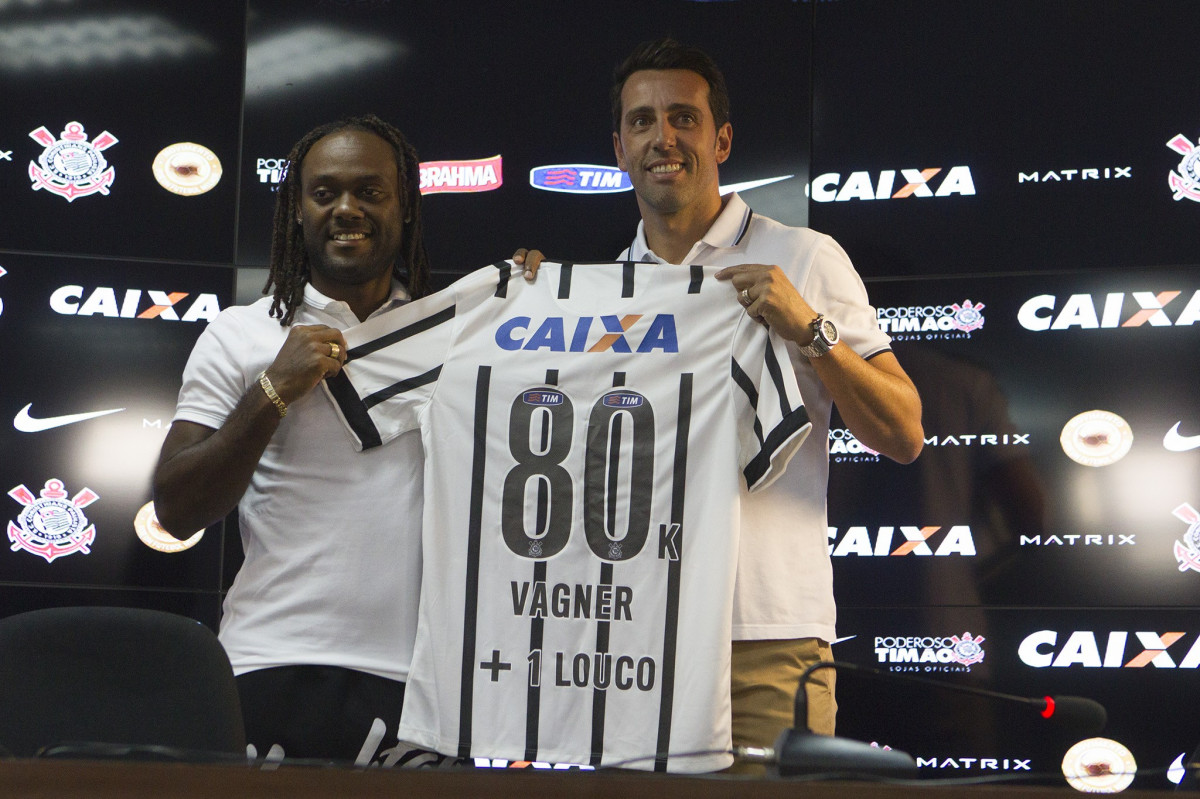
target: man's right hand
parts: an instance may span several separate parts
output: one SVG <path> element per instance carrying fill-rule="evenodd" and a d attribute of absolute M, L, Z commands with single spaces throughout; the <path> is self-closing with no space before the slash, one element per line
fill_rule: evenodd
<path fill-rule="evenodd" d="M 346 360 L 346 342 L 340 330 L 324 325 L 298 325 L 291 328 L 286 339 L 266 373 L 279 396 L 287 405 L 306 396 L 324 379 L 338 374 Z"/>
<path fill-rule="evenodd" d="M 519 248 L 511 258 L 517 264 L 525 267 L 524 276 L 527 281 L 533 282 L 542 262 L 545 258 L 542 252 L 536 249 L 530 250 L 523 248 Z"/>

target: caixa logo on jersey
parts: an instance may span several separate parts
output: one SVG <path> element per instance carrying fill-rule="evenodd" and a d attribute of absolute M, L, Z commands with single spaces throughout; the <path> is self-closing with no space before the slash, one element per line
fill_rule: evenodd
<path fill-rule="evenodd" d="M 67 285 L 54 290 L 49 301 L 50 307 L 59 314 L 77 316 L 98 316 L 129 319 L 158 319 L 183 322 L 212 321 L 221 310 L 217 296 L 210 293 L 169 292 L 156 290 L 129 289 L 119 295 L 112 287 L 101 287 L 89 290 L 79 285 Z"/>
<path fill-rule="evenodd" d="M 8 524 L 8 535 L 13 551 L 25 550 L 43 558 L 49 563 L 58 558 L 78 552 L 88 555 L 95 536 L 95 528 L 81 511 L 100 497 L 87 487 L 68 499 L 69 494 L 62 480 L 52 479 L 46 482 L 38 497 L 23 485 L 19 485 L 8 492 L 8 496 L 22 505 L 23 509 L 15 521 Z"/>
<path fill-rule="evenodd" d="M 809 192 L 812 199 L 817 202 L 844 202 L 852 200 L 882 200 L 912 198 L 926 198 L 976 195 L 976 190 L 969 166 L 955 166 L 945 170 L 939 168 L 883 170 L 876 176 L 868 171 L 858 171 L 850 173 L 843 182 L 841 173 L 831 172 L 820 175 L 811 182 Z"/>
<path fill-rule="evenodd" d="M 829 527 L 826 534 L 830 542 L 828 550 L 831 557 L 892 557 L 912 555 L 941 557 L 954 556 L 976 556 L 976 549 L 970 525 L 956 525 L 948 528 L 940 526 L 884 526 L 873 530 L 865 526 L 850 526 L 841 534 L 838 527 Z"/>
<path fill-rule="evenodd" d="M 667 353 L 678 353 L 678 338 L 674 314 L 658 314 L 642 322 L 644 315 L 632 314 L 623 316 L 607 315 L 596 317 L 585 316 L 568 320 L 561 317 L 548 317 L 536 323 L 529 316 L 518 316 L 503 321 L 498 327 L 494 336 L 496 344 L 502 349 L 509 351 L 525 350 L 529 351 L 546 350 L 554 352 L 581 352 L 650 353 L 656 351 Z"/>
<path fill-rule="evenodd" d="M 1037 295 L 1024 302 L 1018 312 L 1018 321 L 1025 329 L 1037 332 L 1067 330 L 1072 328 L 1087 329 L 1109 329 L 1141 327 L 1148 324 L 1152 327 L 1191 326 L 1200 320 L 1200 291 L 1167 290 L 1153 291 L 1112 292 L 1105 294 L 1071 294 L 1060 303 L 1058 296 L 1049 294 Z"/>
<path fill-rule="evenodd" d="M 580 194 L 613 193 L 632 190 L 632 185 L 627 174 L 616 167 L 584 164 L 562 164 L 533 168 L 530 173 L 530 185 L 541 190 Z"/>
<path fill-rule="evenodd" d="M 75 121 L 69 123 L 61 133 L 61 138 L 56 138 L 43 126 L 29 133 L 29 137 L 46 147 L 36 162 L 29 163 L 29 175 L 34 191 L 43 189 L 63 197 L 70 203 L 75 199 L 95 193 L 107 195 L 115 177 L 115 171 L 104 159 L 102 152 L 119 141 L 106 130 L 89 142 L 83 125 Z"/>
<path fill-rule="evenodd" d="M 877 308 L 877 323 L 882 331 L 889 334 L 895 341 L 925 340 L 969 339 L 974 331 L 982 329 L 986 320 L 983 314 L 984 304 L 967 299 L 960 303 L 939 305 L 888 307 Z"/>
<path fill-rule="evenodd" d="M 889 664 L 888 671 L 969 672 L 971 666 L 983 661 L 986 653 L 982 645 L 985 640 L 984 636 L 974 636 L 969 632 L 965 632 L 960 636 L 877 636 L 874 640 L 874 650 L 879 663 Z"/>
<path fill-rule="evenodd" d="M 1034 668 L 1143 668 L 1148 666 L 1170 669 L 1195 669 L 1200 666 L 1200 636 L 1189 632 L 1119 631 L 1100 633 L 1092 631 L 1073 631 L 1065 634 L 1054 630 L 1040 630 L 1027 635 L 1019 645 L 1018 656 L 1023 663 Z"/>

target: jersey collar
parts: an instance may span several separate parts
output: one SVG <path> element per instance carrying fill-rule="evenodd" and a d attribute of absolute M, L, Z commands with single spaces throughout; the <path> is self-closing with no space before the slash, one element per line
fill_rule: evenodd
<path fill-rule="evenodd" d="M 343 301 L 331 299 L 318 290 L 310 283 L 306 283 L 304 287 L 304 304 L 316 310 L 324 311 L 340 318 L 346 316 L 351 320 L 350 324 L 357 324 L 358 320 L 354 316 L 348 304 Z M 370 315 L 373 316 L 408 302 L 411 298 L 404 284 L 393 278 L 389 298 Z"/>
<path fill-rule="evenodd" d="M 753 212 L 737 193 L 733 192 L 729 195 L 724 208 L 705 235 L 694 244 L 683 264 L 701 263 L 698 257 L 712 249 L 727 249 L 736 246 L 744 236 L 749 225 Z M 627 252 L 627 258 L 633 261 L 667 263 L 651 250 L 646 243 L 644 229 L 644 222 L 639 221 L 636 237 Z"/>

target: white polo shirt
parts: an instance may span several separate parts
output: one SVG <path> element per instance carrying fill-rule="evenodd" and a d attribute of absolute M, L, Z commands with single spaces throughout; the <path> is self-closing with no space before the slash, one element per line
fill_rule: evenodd
<path fill-rule="evenodd" d="M 832 397 L 795 344 L 787 345 L 812 424 L 812 432 L 793 458 L 787 472 L 766 490 L 741 496 L 741 538 L 733 610 L 733 640 L 758 640 L 815 637 L 831 642 L 836 638 L 832 567 L 828 551 L 826 500 L 828 473 L 828 432 Z M 754 213 L 735 192 L 727 198 L 725 207 L 706 235 L 693 246 L 681 265 L 700 264 L 725 267 L 748 263 L 776 264 L 783 269 L 807 303 L 836 323 L 842 340 L 865 359 L 890 349 L 890 338 L 878 328 L 875 309 L 868 302 L 865 288 L 844 250 L 830 237 L 807 228 L 790 227 Z M 639 223 L 636 238 L 620 259 L 666 263 L 647 247 L 643 223 Z"/>
<path fill-rule="evenodd" d="M 219 635 L 237 674 L 268 667 L 292 665 L 342 666 L 397 680 L 407 681 L 415 637 L 420 580 L 420 526 L 423 504 L 423 453 L 418 435 L 401 435 L 389 444 L 366 453 L 357 452 L 347 440 L 333 406 L 318 389 L 292 403 L 263 454 L 238 508 L 245 560 L 226 597 Z M 219 429 L 250 386 L 257 390 L 257 374 L 272 363 L 289 331 L 269 315 L 269 296 L 247 306 L 228 307 L 201 334 L 185 368 L 175 418 Z M 329 299 L 309 285 L 294 319 L 296 325 L 324 324 L 344 330 L 359 323 L 346 303 Z M 405 302 L 407 293 L 395 283 L 391 299 L 376 314 Z"/>

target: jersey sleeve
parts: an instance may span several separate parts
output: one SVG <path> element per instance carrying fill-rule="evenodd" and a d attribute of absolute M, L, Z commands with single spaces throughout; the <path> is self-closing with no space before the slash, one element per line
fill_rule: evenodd
<path fill-rule="evenodd" d="M 800 394 L 793 367 L 783 340 L 743 314 L 735 336 L 731 365 L 734 411 L 738 417 L 739 464 L 748 490 L 752 492 L 765 488 L 783 474 L 790 458 L 807 437 L 812 425 Z"/>
<path fill-rule="evenodd" d="M 454 285 L 442 291 L 381 314 L 343 332 L 347 345 L 347 359 L 339 374 L 322 382 L 357 450 L 370 449 L 418 427 L 418 413 L 435 391 L 447 349 L 452 343 L 458 293 Z"/>

